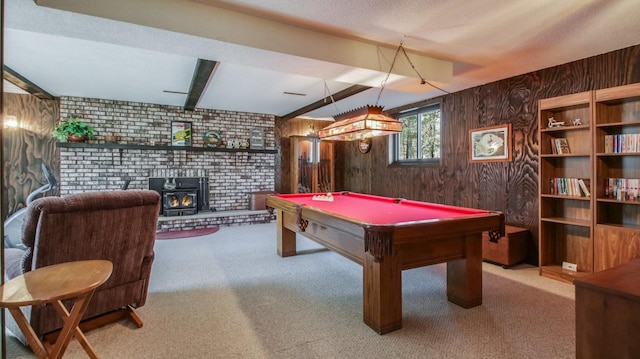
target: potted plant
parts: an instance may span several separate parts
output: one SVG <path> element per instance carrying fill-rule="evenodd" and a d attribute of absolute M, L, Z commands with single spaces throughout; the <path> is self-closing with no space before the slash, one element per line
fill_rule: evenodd
<path fill-rule="evenodd" d="M 56 138 L 61 142 L 82 142 L 87 139 L 92 139 L 94 136 L 94 131 L 93 127 L 82 121 L 77 118 L 71 116 L 57 124 L 52 133 L 52 136 Z"/>

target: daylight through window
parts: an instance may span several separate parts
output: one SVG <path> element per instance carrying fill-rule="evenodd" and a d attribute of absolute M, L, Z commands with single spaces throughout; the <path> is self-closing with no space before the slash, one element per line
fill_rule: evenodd
<path fill-rule="evenodd" d="M 438 162 L 440 157 L 441 143 L 441 117 L 440 104 L 438 103 L 400 114 L 398 120 L 403 123 L 403 129 L 401 133 L 392 136 L 390 143 L 391 146 L 392 162 Z"/>

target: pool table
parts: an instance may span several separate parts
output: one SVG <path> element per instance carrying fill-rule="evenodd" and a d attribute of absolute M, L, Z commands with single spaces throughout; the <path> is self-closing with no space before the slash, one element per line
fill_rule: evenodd
<path fill-rule="evenodd" d="M 266 204 L 269 210 L 275 210 L 277 218 L 277 254 L 283 257 L 296 255 L 296 234 L 299 233 L 363 266 L 363 321 L 380 335 L 402 328 L 402 308 L 401 275 L 402 270 L 447 262 L 447 296 L 449 301 L 466 308 L 482 305 L 482 232 L 491 231 L 496 239 L 504 234 L 504 216 L 499 212 L 466 208 L 347 192 L 333 192 L 331 201 L 316 200 L 327 194 L 278 194 L 267 197 Z"/>

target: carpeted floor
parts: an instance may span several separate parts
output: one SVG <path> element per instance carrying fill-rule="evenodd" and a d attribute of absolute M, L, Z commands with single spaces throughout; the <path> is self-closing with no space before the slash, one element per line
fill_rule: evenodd
<path fill-rule="evenodd" d="M 215 226 L 217 227 L 195 229 L 189 230 L 181 230 L 161 232 L 156 233 L 156 240 L 175 239 L 197 237 L 213 234 L 219 230 L 219 227 Z"/>
<path fill-rule="evenodd" d="M 157 241 L 147 304 L 138 310 L 145 327 L 137 329 L 130 323 L 122 321 L 87 333 L 87 337 L 101 358 L 369 358 L 575 358 L 574 286 L 538 276 L 537 267 L 523 266 L 507 269 L 483 263 L 483 305 L 468 310 L 446 301 L 446 266 L 442 264 L 403 272 L 403 329 L 380 336 L 362 322 L 362 267 L 301 237 L 298 241 L 299 256 L 284 258 L 276 256 L 275 223 L 248 226 L 222 227 L 213 235 L 170 241 Z M 29 350 L 9 338 L 7 358 L 34 358 Z M 79 344 L 73 341 L 64 358 L 87 358 Z"/>

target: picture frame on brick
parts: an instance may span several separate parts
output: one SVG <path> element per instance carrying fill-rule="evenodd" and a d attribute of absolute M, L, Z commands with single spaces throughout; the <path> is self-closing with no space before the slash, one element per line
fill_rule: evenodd
<path fill-rule="evenodd" d="M 171 126 L 171 146 L 192 146 L 192 123 L 184 121 L 172 121 Z"/>

